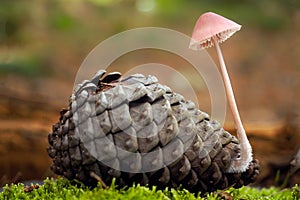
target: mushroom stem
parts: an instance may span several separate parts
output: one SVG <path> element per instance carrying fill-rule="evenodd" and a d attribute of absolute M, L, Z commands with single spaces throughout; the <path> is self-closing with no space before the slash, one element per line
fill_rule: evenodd
<path fill-rule="evenodd" d="M 225 64 L 221 50 L 218 42 L 216 38 L 213 38 L 213 39 L 219 60 L 220 66 L 224 81 L 226 93 L 229 105 L 232 112 L 236 128 L 237 128 L 237 136 L 239 140 L 241 147 L 240 157 L 236 158 L 231 162 L 231 166 L 229 167 L 228 172 L 242 172 L 246 171 L 247 168 L 252 159 L 252 149 L 241 121 L 237 106 L 234 95 L 230 80 Z"/>

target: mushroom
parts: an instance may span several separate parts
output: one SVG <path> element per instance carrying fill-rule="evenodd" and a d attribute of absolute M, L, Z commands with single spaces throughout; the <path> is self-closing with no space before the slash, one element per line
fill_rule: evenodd
<path fill-rule="evenodd" d="M 231 110 L 233 115 L 234 121 L 237 131 L 237 137 L 240 143 L 241 148 L 240 153 L 237 157 L 233 159 L 227 171 L 232 173 L 237 172 L 245 172 L 249 165 L 252 160 L 252 149 L 241 121 L 230 80 L 225 64 L 219 44 L 227 39 L 233 35 L 236 31 L 240 30 L 241 27 L 242 26 L 236 23 L 217 14 L 211 12 L 207 12 L 200 16 L 195 26 L 190 43 L 190 48 L 194 50 L 198 50 L 206 48 L 213 46 L 216 48 L 224 83 L 225 85 L 226 93 L 229 104 Z"/>

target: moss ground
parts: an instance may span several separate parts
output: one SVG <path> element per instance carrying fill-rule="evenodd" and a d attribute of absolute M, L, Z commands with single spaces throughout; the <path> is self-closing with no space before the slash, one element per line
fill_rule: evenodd
<path fill-rule="evenodd" d="M 231 188 L 225 191 L 218 191 L 214 193 L 200 194 L 194 194 L 182 189 L 177 190 L 173 189 L 158 190 L 154 187 L 151 188 L 138 185 L 118 190 L 113 183 L 109 189 L 103 189 L 100 185 L 93 189 L 91 189 L 77 182 L 70 183 L 72 182 L 62 178 L 55 179 L 57 180 L 49 179 L 44 180 L 44 185 L 36 185 L 26 186 L 22 183 L 9 185 L 4 186 L 0 195 L 0 200 L 20 199 L 29 200 L 45 199 L 62 200 L 86 200 L 101 199 L 136 200 L 150 199 L 163 200 L 168 199 L 181 200 L 208 199 L 206 200 L 228 199 L 226 200 L 235 199 L 245 199 L 250 200 L 254 199 L 291 200 L 295 200 L 300 199 L 300 187 L 297 185 L 290 189 L 285 189 L 281 190 L 273 187 L 266 189 L 259 189 L 248 187 L 243 187 L 239 189 L 235 189 Z"/>

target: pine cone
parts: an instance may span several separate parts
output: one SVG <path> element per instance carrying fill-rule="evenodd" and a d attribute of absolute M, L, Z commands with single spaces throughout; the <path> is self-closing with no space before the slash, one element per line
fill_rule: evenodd
<path fill-rule="evenodd" d="M 233 136 L 222 128 L 217 121 L 210 121 L 209 115 L 196 108 L 194 103 L 186 100 L 179 94 L 173 92 L 169 87 L 159 84 L 157 78 L 153 76 L 146 77 L 140 74 L 136 74 L 120 79 L 121 73 L 111 73 L 104 77 L 105 71 L 101 69 L 91 80 L 82 82 L 75 89 L 70 99 L 69 108 L 61 110 L 59 122 L 53 125 L 53 130 L 48 137 L 49 142 L 48 153 L 53 160 L 51 168 L 56 174 L 61 175 L 69 179 L 77 179 L 88 185 L 93 186 L 97 185 L 97 180 L 92 177 L 91 173 L 96 174 L 105 183 L 109 185 L 114 177 L 120 187 L 134 183 L 155 185 L 159 188 L 172 187 L 176 188 L 181 185 L 192 192 L 199 192 L 214 191 L 218 189 L 224 189 L 231 186 L 239 187 L 254 182 L 259 172 L 259 165 L 257 160 L 253 160 L 246 171 L 241 173 L 228 173 L 228 169 L 232 160 L 239 155 L 240 147 L 239 141 Z"/>

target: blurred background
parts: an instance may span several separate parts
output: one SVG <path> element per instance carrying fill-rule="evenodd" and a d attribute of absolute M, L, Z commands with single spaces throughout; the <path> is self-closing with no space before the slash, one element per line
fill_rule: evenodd
<path fill-rule="evenodd" d="M 68 100 L 72 90 L 77 71 L 87 54 L 102 41 L 115 34 L 133 28 L 151 26 L 169 28 L 191 36 L 194 25 L 200 15 L 208 11 L 216 12 L 242 25 L 242 29 L 229 40 L 221 45 L 231 78 L 241 115 L 254 150 L 255 157 L 259 159 L 262 167 L 259 179 L 254 185 L 265 187 L 272 185 L 282 186 L 289 169 L 289 164 L 300 147 L 300 2 L 296 0 L 215 0 L 208 1 L 192 0 L 56 0 L 49 1 L 45 0 L 1 0 L 0 5 L 0 186 L 6 183 L 30 180 L 41 180 L 47 176 L 53 175 L 49 168 L 51 162 L 46 153 L 47 143 L 47 136 L 52 126 L 58 119 L 60 109 L 68 106 Z M 189 75 L 187 64 L 184 60 L 168 53 L 148 49 L 131 52 L 117 59 L 111 66 L 112 70 L 123 71 L 135 65 L 151 62 L 160 62 Z M 210 98 L 207 88 L 198 77 L 193 82 L 200 100 L 200 109 L 210 113 Z M 235 133 L 230 111 L 227 111 L 225 128 Z M 300 182 L 300 171 L 288 180 L 287 187 Z M 215 49 L 208 49 L 208 52 L 217 63 Z"/>

